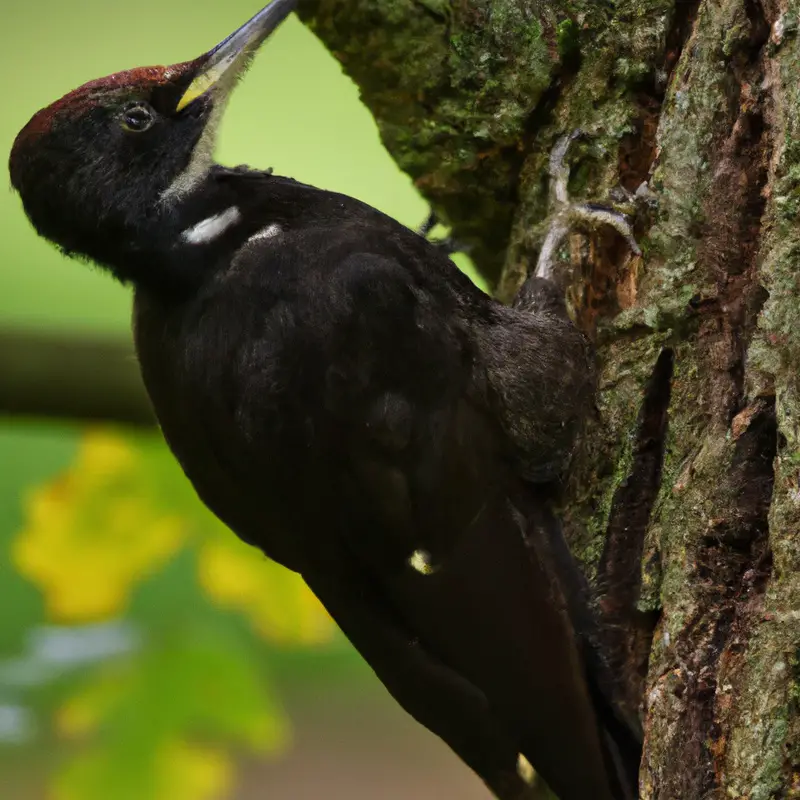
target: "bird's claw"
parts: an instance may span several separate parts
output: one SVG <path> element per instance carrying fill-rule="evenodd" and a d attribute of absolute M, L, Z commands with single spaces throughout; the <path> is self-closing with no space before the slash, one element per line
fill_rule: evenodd
<path fill-rule="evenodd" d="M 591 203 L 576 203 L 569 200 L 568 183 L 570 171 L 566 158 L 570 143 L 584 134 L 578 129 L 559 138 L 551 153 L 549 163 L 549 172 L 551 180 L 551 216 L 549 226 L 540 250 L 535 273 L 537 277 L 552 280 L 555 272 L 556 256 L 559 247 L 574 225 L 594 229 L 605 226 L 613 227 L 626 241 L 633 254 L 641 256 L 641 250 L 635 238 L 630 220 L 627 215 L 609 206 Z M 645 184 L 645 189 L 639 188 L 633 199 L 646 198 L 648 190 Z"/>
<path fill-rule="evenodd" d="M 439 223 L 439 218 L 435 210 L 431 208 L 426 219 L 417 230 L 417 233 L 424 238 L 427 238 L 431 232 Z"/>
<path fill-rule="evenodd" d="M 435 210 L 431 209 L 427 218 L 417 230 L 417 233 L 438 249 L 448 255 L 460 252 L 468 253 L 471 247 L 451 236 L 449 236 L 439 239 L 433 239 L 429 238 L 430 234 L 437 225 L 441 222 Z"/>

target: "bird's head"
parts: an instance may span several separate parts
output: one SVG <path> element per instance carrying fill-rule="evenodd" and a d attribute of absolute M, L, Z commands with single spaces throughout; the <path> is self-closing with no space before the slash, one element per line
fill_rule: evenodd
<path fill-rule="evenodd" d="M 204 179 L 210 169 L 217 125 L 232 89 L 261 43 L 270 35 L 294 8 L 297 0 L 275 0 L 209 52 L 192 61 L 166 66 L 132 69 L 87 83 L 35 114 L 17 136 L 10 155 L 9 168 L 13 186 L 19 193 L 27 214 L 37 231 L 69 252 L 77 252 L 104 264 L 109 262 L 106 250 L 140 246 L 143 232 L 166 215 Z"/>

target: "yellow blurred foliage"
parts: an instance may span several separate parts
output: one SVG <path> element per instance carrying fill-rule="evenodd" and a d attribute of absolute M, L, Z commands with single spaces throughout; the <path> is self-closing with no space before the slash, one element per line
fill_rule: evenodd
<path fill-rule="evenodd" d="M 72 739 L 83 738 L 94 732 L 103 720 L 113 709 L 117 701 L 117 693 L 113 684 L 106 681 L 98 681 L 89 685 L 69 698 L 55 713 L 54 720 L 56 731 L 65 738 Z"/>
<path fill-rule="evenodd" d="M 287 749 L 291 735 L 285 715 L 249 650 L 242 648 L 222 630 L 202 626 L 195 628 L 183 628 L 161 641 L 161 645 L 101 666 L 70 693 L 54 716 L 56 732 L 65 739 L 79 740 L 84 745 L 58 772 L 52 785 L 53 800 L 182 800 L 215 800 L 229 795 L 236 768 L 228 754 L 231 747 L 273 757 Z"/>
<path fill-rule="evenodd" d="M 248 617 L 259 634 L 275 642 L 312 645 L 329 642 L 335 629 L 332 620 L 299 576 L 264 557 L 260 552 L 241 543 L 224 530 L 219 536 L 210 539 L 202 545 L 198 558 L 199 577 L 201 585 L 211 598 L 220 605 L 236 609 Z"/>
<path fill-rule="evenodd" d="M 25 525 L 14 543 L 13 557 L 19 571 L 42 589 L 50 618 L 66 622 L 83 622 L 109 617 L 124 611 L 132 590 L 145 578 L 158 570 L 186 544 L 197 546 L 198 583 L 215 603 L 244 613 L 260 636 L 281 644 L 315 645 L 331 641 L 335 628 L 329 616 L 300 577 L 264 557 L 258 550 L 241 542 L 202 505 L 164 443 L 152 437 L 133 437 L 107 430 L 91 430 L 84 435 L 76 460 L 68 470 L 51 482 L 32 491 L 25 501 Z"/>
<path fill-rule="evenodd" d="M 235 650 L 196 650 L 190 645 L 175 652 L 150 655 L 104 669 L 67 698 L 56 711 L 53 719 L 56 732 L 65 739 L 85 739 L 97 734 L 117 717 L 132 708 L 140 718 L 145 717 L 148 706 L 153 705 L 161 710 L 160 718 L 140 719 L 142 727 L 153 726 L 147 737 L 149 741 L 169 731 L 184 730 L 190 721 L 214 719 L 214 727 L 222 730 L 253 752 L 274 753 L 284 750 L 289 744 L 289 732 L 282 712 L 272 701 L 261 679 Z M 168 714 L 163 703 L 172 703 Z"/>
<path fill-rule="evenodd" d="M 127 785 L 114 790 L 114 800 L 203 800 L 220 800 L 229 796 L 234 781 L 235 769 L 230 757 L 220 749 L 195 745 L 177 739 L 161 743 L 147 772 L 146 788 Z M 51 787 L 49 794 L 51 800 L 86 800 L 88 791 L 93 797 L 112 796 L 103 793 L 102 786 L 119 786 L 118 780 L 108 772 L 109 764 L 101 752 L 91 751 L 71 759 Z"/>
<path fill-rule="evenodd" d="M 157 770 L 161 777 L 158 793 L 154 800 L 211 800 L 227 796 L 233 783 L 234 771 L 230 758 L 225 752 L 215 748 L 190 745 L 180 740 L 164 744 L 159 753 Z"/>
<path fill-rule="evenodd" d="M 25 501 L 26 524 L 16 540 L 12 552 L 17 569 L 42 589 L 50 617 L 59 620 L 73 622 L 94 620 L 118 614 L 124 609 L 132 585 L 157 569 L 179 550 L 187 535 L 181 517 L 153 509 L 143 494 L 141 458 L 127 440 L 112 433 L 93 431 L 85 435 L 76 460 L 69 470 L 51 483 L 32 490 Z"/>

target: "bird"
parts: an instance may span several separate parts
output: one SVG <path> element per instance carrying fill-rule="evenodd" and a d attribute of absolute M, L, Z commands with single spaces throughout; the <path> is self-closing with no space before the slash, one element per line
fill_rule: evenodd
<path fill-rule="evenodd" d="M 500 800 L 541 797 L 541 780 L 562 800 L 615 800 L 636 796 L 635 781 L 619 764 L 625 738 L 581 640 L 575 605 L 585 610 L 575 566 L 539 491 L 564 475 L 595 390 L 592 346 L 567 315 L 563 293 L 550 273 L 530 276 L 512 305 L 503 305 L 475 286 L 451 261 L 446 250 L 359 200 L 247 166 L 224 167 L 212 158 L 217 130 L 233 88 L 262 45 L 296 7 L 296 0 L 274 0 L 209 52 L 181 64 L 131 69 L 88 82 L 35 114 L 15 139 L 9 161 L 10 180 L 34 229 L 66 255 L 98 265 L 134 291 L 133 334 L 141 374 L 166 441 L 200 498 L 238 537 L 302 577 L 400 706 L 448 745 Z"/>

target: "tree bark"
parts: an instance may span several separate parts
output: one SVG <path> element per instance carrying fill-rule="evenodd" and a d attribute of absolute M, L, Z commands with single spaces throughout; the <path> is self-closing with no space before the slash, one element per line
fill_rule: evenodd
<path fill-rule="evenodd" d="M 477 265 L 507 301 L 536 262 L 548 223 L 548 157 L 557 138 L 577 128 L 587 133 L 569 150 L 571 198 L 634 207 L 642 257 L 630 257 L 624 240 L 612 231 L 574 233 L 562 253 L 573 313 L 596 342 L 600 374 L 596 414 L 589 420 L 566 487 L 563 514 L 567 535 L 595 587 L 623 703 L 642 716 L 646 734 L 640 797 L 670 800 L 800 798 L 800 397 L 797 374 L 800 361 L 800 0 L 418 0 L 301 0 L 301 15 L 358 83 L 389 151 L 471 251 Z M 64 406 L 69 413 L 144 422 L 142 400 L 90 411 L 85 403 Z M 25 400 L 12 393 L 5 360 L 0 401 L 4 410 L 25 411 Z M 72 387 L 93 394 L 108 376 L 100 366 Z M 126 397 L 126 378 L 104 397 Z M 636 202 L 626 197 L 646 183 Z"/>

